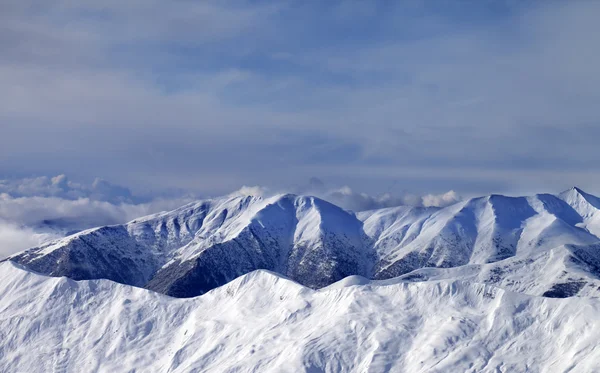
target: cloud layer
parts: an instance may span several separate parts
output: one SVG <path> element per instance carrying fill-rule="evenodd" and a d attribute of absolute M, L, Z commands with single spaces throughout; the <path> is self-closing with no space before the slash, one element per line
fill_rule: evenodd
<path fill-rule="evenodd" d="M 0 129 L 0 178 L 9 178 L 0 182 L 0 219 L 9 220 L 4 229 L 11 242 L 22 241 L 17 230 L 59 220 L 67 227 L 109 224 L 177 205 L 181 193 L 164 192 L 175 188 L 203 195 L 222 195 L 243 185 L 263 185 L 269 190 L 307 191 L 354 211 L 404 204 L 434 206 L 451 204 L 464 194 L 555 192 L 576 184 L 593 193 L 600 193 L 600 154 L 596 148 L 600 132 L 600 92 L 599 1 L 484 1 L 471 3 L 430 1 L 390 2 L 386 1 L 276 2 L 235 0 L 191 2 L 131 1 L 76 2 L 60 0 L 21 0 L 0 3 Z M 295 187 L 314 175 L 325 181 L 305 187 Z M 88 182 L 76 183 L 63 176 L 63 172 Z M 29 175 L 60 175 L 55 177 L 33 177 Z"/>
<path fill-rule="evenodd" d="M 54 197 L 71 200 L 85 198 L 89 198 L 90 200 L 103 201 L 114 203 L 133 203 L 134 200 L 139 202 L 142 198 L 134 198 L 130 190 L 127 188 L 109 183 L 108 181 L 96 178 L 91 185 L 87 185 L 70 181 L 66 175 L 63 174 L 52 177 L 43 176 L 31 178 L 4 180 L 0 180 L 0 193 L 2 193 L 16 197 Z"/>
<path fill-rule="evenodd" d="M 297 194 L 313 195 L 331 202 L 339 206 L 356 212 L 404 205 L 411 206 L 436 207 L 444 207 L 456 203 L 462 199 L 455 191 L 449 191 L 438 195 L 434 194 L 419 195 L 411 193 L 402 193 L 397 195 L 387 192 L 377 195 L 372 195 L 362 192 L 357 192 L 347 185 L 340 188 L 330 188 L 320 179 L 312 177 L 307 185 L 294 188 L 293 192 Z"/>
<path fill-rule="evenodd" d="M 0 180 L 0 259 L 11 254 L 40 244 L 76 231 L 99 226 L 124 223 L 138 217 L 161 211 L 171 210 L 193 200 L 192 196 L 179 195 L 168 198 L 158 197 L 150 199 L 133 195 L 129 189 L 97 178 L 90 184 L 72 182 L 64 174 L 53 177 L 44 176 L 20 179 Z"/>
<path fill-rule="evenodd" d="M 20 179 L 0 180 L 0 259 L 9 255 L 80 230 L 100 226 L 125 223 L 136 218 L 158 212 L 172 210 L 198 198 L 191 195 L 146 200 L 134 195 L 126 188 L 97 179 L 90 185 L 70 181 L 64 174 L 53 177 L 40 177 Z M 400 197 L 395 197 L 388 193 L 377 196 L 354 192 L 349 187 L 329 188 L 319 179 L 313 177 L 307 185 L 291 190 L 275 191 L 265 187 L 243 187 L 231 194 L 256 195 L 267 195 L 275 193 L 290 192 L 317 196 L 349 210 L 358 211 L 402 205 L 429 206 L 444 206 L 458 201 L 459 197 L 453 192 L 437 195 L 420 196 L 407 194 Z"/>
<path fill-rule="evenodd" d="M 48 234 L 44 234 L 37 232 L 32 228 L 20 226 L 10 222 L 0 220 L 0 260 L 1 260 L 10 255 L 29 248 L 35 247 L 42 243 L 59 237 L 59 235 Z"/>
<path fill-rule="evenodd" d="M 259 186 L 243 186 L 232 194 L 271 196 L 275 194 L 289 193 L 314 196 L 328 201 L 345 209 L 357 212 L 369 210 L 400 206 L 433 207 L 444 207 L 458 202 L 462 199 L 454 190 L 439 194 L 430 194 L 420 195 L 409 193 L 403 193 L 395 195 L 388 192 L 377 195 L 372 195 L 362 192 L 356 192 L 350 186 L 334 187 L 327 186 L 325 182 L 318 178 L 312 176 L 308 183 L 298 186 L 286 189 L 271 189 L 267 187 Z"/>
<path fill-rule="evenodd" d="M 452 189 L 465 193 L 559 190 L 578 183 L 593 192 L 600 181 L 596 140 L 599 136 L 600 52 L 598 45 L 600 3 L 592 1 L 482 1 L 460 6 L 461 2 L 317 2 L 205 1 L 201 2 L 109 1 L 98 5 L 86 2 L 24 0 L 3 2 L 0 8 L 2 29 L 0 67 L 0 124 L 0 174 L 19 176 L 65 172 L 87 180 L 98 175 L 147 193 L 174 186 L 219 195 L 247 183 L 286 188 L 316 175 L 333 185 L 348 185 L 376 196 L 400 178 L 404 189 L 440 193 Z"/>

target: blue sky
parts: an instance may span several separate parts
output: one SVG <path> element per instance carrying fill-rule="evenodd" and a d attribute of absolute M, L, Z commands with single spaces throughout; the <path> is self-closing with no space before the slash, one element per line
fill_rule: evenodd
<path fill-rule="evenodd" d="M 600 192 L 600 152 L 596 149 L 600 133 L 600 42 L 600 2 L 590 1 L 173 1 L 142 0 L 94 2 L 10 0 L 0 4 L 0 128 L 0 179 L 66 174 L 72 178 L 91 182 L 97 176 L 147 194 L 175 188 L 213 195 L 229 192 L 243 185 L 260 185 L 283 189 L 303 185 L 314 176 L 333 186 L 345 185 L 374 195 L 386 192 L 439 193 L 452 189 L 464 194 L 555 192 L 577 184 L 594 193 Z"/>

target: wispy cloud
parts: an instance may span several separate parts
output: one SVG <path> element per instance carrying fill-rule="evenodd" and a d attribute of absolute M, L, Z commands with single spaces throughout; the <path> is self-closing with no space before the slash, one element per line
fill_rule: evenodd
<path fill-rule="evenodd" d="M 320 178 L 312 177 L 308 183 L 293 187 L 289 189 L 282 189 L 274 190 L 266 187 L 256 186 L 251 187 L 245 186 L 234 192 L 234 194 L 250 195 L 261 195 L 266 196 L 285 193 L 290 193 L 313 196 L 326 200 L 345 209 L 357 212 L 369 210 L 400 206 L 431 207 L 444 207 L 455 203 L 463 199 L 456 192 L 450 191 L 440 194 L 432 194 L 420 195 L 406 192 L 398 194 L 394 194 L 387 192 L 376 195 L 371 195 L 367 193 L 354 191 L 350 186 L 334 187 L 328 187 Z"/>

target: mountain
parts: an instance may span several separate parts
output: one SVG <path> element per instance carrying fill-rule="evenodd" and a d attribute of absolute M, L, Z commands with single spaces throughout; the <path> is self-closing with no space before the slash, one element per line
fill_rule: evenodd
<path fill-rule="evenodd" d="M 144 287 L 177 297 L 187 297 L 201 294 L 256 269 L 268 269 L 288 276 L 308 286 L 322 287 L 350 275 L 369 275 L 375 256 L 362 229 L 362 223 L 351 213 L 318 198 L 289 195 L 280 195 L 269 198 L 235 195 L 190 204 L 171 212 L 158 214 L 135 220 L 125 225 L 110 226 L 87 230 L 9 258 L 36 271 L 54 276 L 66 276 L 77 280 L 104 278 L 127 284 Z"/>
<path fill-rule="evenodd" d="M 253 270 L 264 269 L 281 274 L 311 288 L 321 288 L 353 274 L 379 280 L 398 277 L 412 281 L 460 279 L 491 284 L 522 293 L 552 297 L 583 296 L 600 296 L 600 199 L 574 188 L 557 195 L 543 194 L 526 197 L 511 197 L 496 195 L 470 199 L 444 208 L 398 207 L 362 212 L 356 214 L 314 197 L 289 195 L 279 195 L 270 197 L 233 195 L 193 203 L 172 211 L 137 219 L 127 224 L 90 229 L 8 258 L 38 272 L 54 276 L 66 276 L 76 280 L 104 278 L 131 285 L 143 287 L 176 297 L 189 297 L 203 294 Z"/>
<path fill-rule="evenodd" d="M 600 330 L 594 327 L 600 312 L 600 300 L 589 298 L 553 299 L 528 296 L 487 285 L 458 281 L 411 283 L 398 280 L 372 281 L 353 276 L 316 292 L 270 272 L 257 270 L 197 298 L 175 299 L 150 291 L 105 280 L 79 281 L 41 276 L 10 262 L 0 264 L 0 372 L 364 372 L 543 372 L 589 372 L 600 370 L 600 350 L 596 348 Z"/>
<path fill-rule="evenodd" d="M 524 293 L 559 297 L 577 295 L 599 296 L 600 254 L 600 239 L 592 233 L 599 231 L 594 219 L 599 209 L 587 200 L 596 201 L 590 196 L 574 188 L 557 196 L 542 194 L 529 197 L 508 197 L 496 195 L 471 199 L 440 210 L 410 210 L 414 218 L 405 219 L 406 214 L 402 213 L 393 223 L 381 228 L 386 215 L 394 215 L 399 208 L 360 213 L 358 217 L 364 221 L 366 231 L 375 241 L 375 249 L 379 256 L 373 278 L 380 279 L 399 277 L 419 281 L 459 278 L 493 284 Z"/>

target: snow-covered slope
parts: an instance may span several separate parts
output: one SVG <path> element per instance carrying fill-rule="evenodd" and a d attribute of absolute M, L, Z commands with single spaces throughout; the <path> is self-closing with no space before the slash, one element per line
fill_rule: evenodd
<path fill-rule="evenodd" d="M 199 295 L 254 270 L 263 269 L 274 271 L 312 288 L 323 287 L 352 274 L 375 279 L 403 278 L 414 281 L 433 279 L 471 279 L 534 295 L 561 296 L 600 296 L 600 199 L 574 188 L 557 195 L 543 194 L 527 197 L 509 197 L 497 195 L 470 199 L 445 208 L 397 207 L 354 214 L 315 197 L 284 195 L 269 197 L 234 195 L 194 203 L 173 211 L 134 220 L 128 224 L 88 230 L 10 258 L 36 271 L 55 276 L 65 276 L 75 279 L 105 278 L 179 297 Z"/>
<path fill-rule="evenodd" d="M 413 283 L 390 280 L 380 283 L 353 276 L 317 292 L 265 271 L 252 272 L 198 298 L 178 299 L 105 280 L 80 281 L 37 275 L 8 262 L 0 263 L 0 372 L 367 372 L 591 372 L 600 370 L 599 328 L 600 300 L 588 298 L 553 299 L 514 293 L 487 285 L 460 281 Z"/>
<path fill-rule="evenodd" d="M 559 197 L 572 207 L 582 219 L 578 222 L 580 226 L 586 229 L 595 235 L 600 237 L 600 199 L 581 190 L 581 189 L 575 187 L 560 194 Z"/>
<path fill-rule="evenodd" d="M 268 198 L 239 195 L 234 195 L 190 204 L 174 211 L 137 219 L 125 225 L 111 226 L 84 231 L 41 247 L 32 249 L 10 258 L 36 271 L 55 276 L 66 276 L 77 280 L 104 278 L 127 284 L 146 287 L 169 295 L 185 297 L 198 295 L 256 269 L 272 270 L 290 277 L 308 286 L 322 287 L 350 275 L 369 275 L 375 256 L 362 229 L 362 224 L 355 215 L 318 198 L 289 195 L 280 195 Z"/>
<path fill-rule="evenodd" d="M 347 212 L 338 207 L 317 198 L 286 195 L 266 199 L 251 197 L 235 200 L 234 214 L 240 212 L 241 218 L 230 217 L 232 210 L 222 209 L 218 214 L 218 222 L 209 221 L 208 234 L 199 233 L 190 243 L 175 251 L 172 257 L 155 275 L 146 287 L 174 296 L 187 296 L 201 294 L 256 269 L 267 269 L 286 275 L 307 286 L 316 287 L 324 286 L 350 275 L 358 274 L 367 276 L 375 257 L 366 244 L 367 239 L 361 229 L 362 225 L 353 214 Z M 254 207 L 246 208 L 246 203 L 254 203 Z"/>
<path fill-rule="evenodd" d="M 413 219 L 406 219 L 407 213 L 403 213 L 393 224 L 387 223 L 384 229 L 367 229 L 381 223 L 380 212 L 358 214 L 365 223 L 366 232 L 375 239 L 375 250 L 380 255 L 373 277 L 381 280 L 398 276 L 415 281 L 446 278 L 473 279 L 529 294 L 555 296 L 583 295 L 600 296 L 600 239 L 583 225 L 587 216 L 595 215 L 595 207 L 580 200 L 564 198 L 565 194 L 580 193 L 577 188 L 557 196 L 545 194 L 528 197 L 508 197 L 495 195 L 468 200 L 440 210 L 410 209 Z M 556 289 L 569 289 L 562 292 Z"/>

